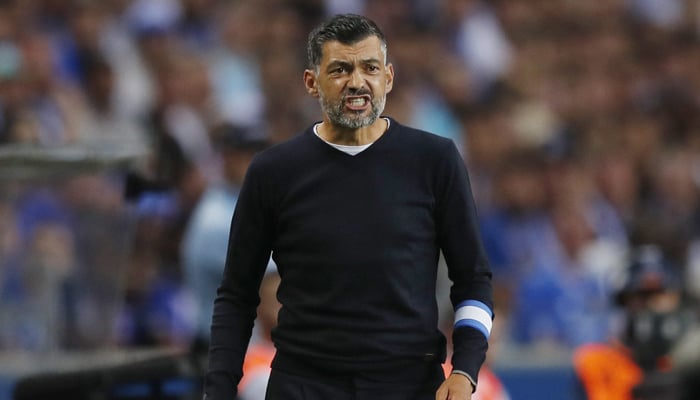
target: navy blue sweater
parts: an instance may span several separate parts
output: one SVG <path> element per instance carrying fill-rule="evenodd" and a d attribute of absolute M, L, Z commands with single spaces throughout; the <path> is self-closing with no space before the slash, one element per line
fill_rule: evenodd
<path fill-rule="evenodd" d="M 354 157 L 330 146 L 315 135 L 311 127 L 294 138 L 258 154 L 250 166 L 233 216 L 226 266 L 214 307 L 209 368 L 204 387 L 210 399 L 219 399 L 219 393 L 233 393 L 242 375 L 242 365 L 259 302 L 258 289 L 271 252 L 282 278 L 278 294 L 282 307 L 273 339 L 278 352 L 342 371 L 366 370 L 391 365 L 398 360 L 444 354 L 445 339 L 438 329 L 438 310 L 435 293 L 437 266 L 441 249 L 453 284 L 450 295 L 454 307 L 474 300 L 489 312 L 492 307 L 491 274 L 478 233 L 474 207 L 466 166 L 452 141 L 429 133 L 409 128 L 391 119 L 390 128 L 369 148 Z M 480 324 L 457 324 L 453 333 L 454 350 L 453 367 L 476 378 L 487 348 L 487 333 Z"/>

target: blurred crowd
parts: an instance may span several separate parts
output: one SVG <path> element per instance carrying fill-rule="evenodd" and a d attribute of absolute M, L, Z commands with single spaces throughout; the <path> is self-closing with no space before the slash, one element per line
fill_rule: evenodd
<path fill-rule="evenodd" d="M 403 122 L 456 140 L 470 170 L 484 240 L 495 275 L 497 318 L 503 319 L 498 339 L 510 345 L 571 350 L 586 342 L 606 340 L 615 333 L 617 317 L 613 298 L 622 282 L 629 253 L 638 246 L 652 244 L 663 250 L 683 278 L 686 301 L 693 305 L 700 295 L 700 7 L 692 0 L 285 0 L 9 0 L 0 2 L 0 147 L 128 146 L 148 149 L 148 153 L 126 168 L 91 171 L 55 179 L 1 177 L 0 186 L 0 350 L 35 350 L 121 346 L 187 346 L 198 337 L 197 321 L 204 309 L 186 272 L 186 243 L 194 212 L 214 185 L 239 185 L 231 171 L 241 167 L 240 135 L 247 136 L 248 149 L 285 140 L 321 117 L 318 106 L 302 85 L 307 31 L 324 17 L 339 12 L 363 13 L 384 29 L 397 76 L 385 113 Z M 208 220 L 229 223 L 225 210 Z"/>

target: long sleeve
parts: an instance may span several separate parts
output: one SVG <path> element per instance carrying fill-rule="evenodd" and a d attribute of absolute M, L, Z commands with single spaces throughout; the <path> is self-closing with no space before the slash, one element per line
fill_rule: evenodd
<path fill-rule="evenodd" d="M 448 267 L 448 275 L 453 284 L 450 291 L 450 298 L 455 311 L 455 320 L 453 332 L 453 368 L 467 374 L 475 380 L 486 353 L 493 315 L 493 300 L 491 280 L 492 275 L 479 234 L 476 215 L 476 211 L 466 166 L 453 143 L 438 171 L 436 192 L 439 196 L 436 206 L 436 218 L 438 233 L 438 239 Z"/>
<path fill-rule="evenodd" d="M 214 304 L 209 355 L 209 369 L 205 378 L 204 389 L 208 400 L 233 399 L 237 391 L 237 385 L 242 376 L 242 365 L 251 335 L 256 313 L 256 308 L 260 301 L 258 290 L 268 262 L 271 250 L 271 220 L 266 204 L 266 194 L 258 165 L 254 161 L 250 167 L 238 200 L 231 224 L 226 261 L 222 281 Z"/>

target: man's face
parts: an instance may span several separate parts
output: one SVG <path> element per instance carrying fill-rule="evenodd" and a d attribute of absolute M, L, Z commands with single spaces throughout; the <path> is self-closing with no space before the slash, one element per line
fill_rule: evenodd
<path fill-rule="evenodd" d="M 306 70 L 304 76 L 307 91 L 313 96 L 319 98 L 322 110 L 333 125 L 349 129 L 357 129 L 371 125 L 383 112 L 386 100 L 386 94 L 391 91 L 393 80 L 393 66 L 386 63 L 386 58 L 379 39 L 375 35 L 350 45 L 346 45 L 336 41 L 326 42 L 323 47 L 323 57 L 317 70 Z"/>

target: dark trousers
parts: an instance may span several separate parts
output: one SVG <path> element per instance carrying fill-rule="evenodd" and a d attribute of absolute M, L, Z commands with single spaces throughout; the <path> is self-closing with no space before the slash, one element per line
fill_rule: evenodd
<path fill-rule="evenodd" d="M 342 374 L 305 375 L 273 368 L 269 379 L 266 396 L 266 400 L 415 400 L 434 400 L 436 390 L 445 379 L 442 367 L 438 362 L 431 362 L 419 367 L 409 366 L 380 374 L 370 373 Z"/>

